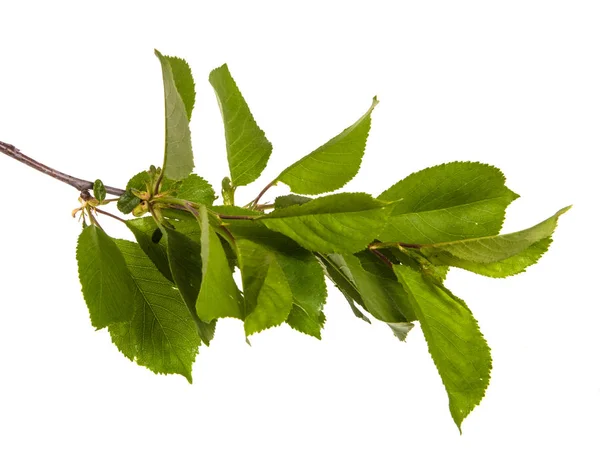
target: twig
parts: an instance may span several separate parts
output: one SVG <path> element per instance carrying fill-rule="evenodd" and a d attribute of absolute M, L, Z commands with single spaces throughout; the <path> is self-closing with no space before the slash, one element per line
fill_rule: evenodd
<path fill-rule="evenodd" d="M 43 173 L 67 184 L 75 188 L 80 191 L 90 190 L 93 189 L 93 182 L 74 177 L 56 170 L 35 160 L 21 152 L 20 150 L 13 145 L 0 141 L 0 152 Z M 109 186 L 105 186 L 106 192 L 112 195 L 119 196 L 126 192 L 124 190 Z"/>

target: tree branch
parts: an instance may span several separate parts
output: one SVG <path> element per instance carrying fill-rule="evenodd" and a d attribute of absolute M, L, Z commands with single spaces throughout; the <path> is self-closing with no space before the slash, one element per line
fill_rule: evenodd
<path fill-rule="evenodd" d="M 13 145 L 0 141 L 0 152 L 43 173 L 67 184 L 75 188 L 79 191 L 89 190 L 93 189 L 93 182 L 77 178 L 61 172 L 39 162 L 24 154 L 17 148 Z M 108 186 L 105 186 L 106 192 L 112 195 L 119 196 L 126 192 L 124 190 Z"/>

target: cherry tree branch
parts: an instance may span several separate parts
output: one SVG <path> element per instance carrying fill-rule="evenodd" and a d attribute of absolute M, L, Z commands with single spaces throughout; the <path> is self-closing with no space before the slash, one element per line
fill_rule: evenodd
<path fill-rule="evenodd" d="M 13 145 L 0 141 L 0 152 L 43 173 L 67 184 L 75 188 L 80 192 L 93 189 L 93 182 L 74 177 L 54 169 L 35 160 L 21 152 L 18 148 Z M 109 186 L 105 186 L 106 192 L 112 195 L 119 196 L 126 192 L 124 190 Z"/>

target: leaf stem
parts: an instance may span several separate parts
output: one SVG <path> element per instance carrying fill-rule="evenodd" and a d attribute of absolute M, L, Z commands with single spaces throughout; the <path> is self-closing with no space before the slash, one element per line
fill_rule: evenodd
<path fill-rule="evenodd" d="M 369 248 L 371 252 L 375 255 L 386 264 L 389 268 L 393 269 L 393 264 L 386 256 L 376 249 L 373 248 Z"/>
<path fill-rule="evenodd" d="M 228 220 L 254 220 L 258 217 L 257 216 L 239 215 L 226 215 L 218 213 L 214 213 L 221 219 Z"/>
<path fill-rule="evenodd" d="M 54 169 L 35 160 L 21 152 L 18 148 L 13 145 L 0 141 L 0 152 L 43 173 L 67 184 L 75 188 L 80 191 L 89 190 L 93 189 L 93 182 L 74 177 Z M 116 196 L 122 195 L 126 191 L 115 187 L 105 186 L 106 192 Z"/>
<path fill-rule="evenodd" d="M 97 208 L 94 208 L 96 212 L 110 217 L 119 221 L 123 223 L 127 223 L 125 222 L 127 221 L 113 214 L 96 207 Z"/>
<path fill-rule="evenodd" d="M 398 248 L 398 247 L 419 249 L 424 246 L 421 244 L 414 244 L 398 242 L 374 242 L 367 247 L 372 250 L 387 248 Z"/>
<path fill-rule="evenodd" d="M 251 207 L 249 208 L 255 209 L 257 206 L 259 201 L 266 192 L 277 183 L 276 180 L 274 180 L 266 185 L 260 192 L 256 198 L 250 203 L 245 207 Z"/>
<path fill-rule="evenodd" d="M 275 204 L 264 204 L 260 205 L 258 204 L 253 208 L 256 210 L 262 210 L 273 209 L 275 206 Z"/>

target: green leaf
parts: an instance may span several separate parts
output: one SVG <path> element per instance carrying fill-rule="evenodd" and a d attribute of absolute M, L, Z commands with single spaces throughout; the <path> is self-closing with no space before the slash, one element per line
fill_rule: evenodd
<path fill-rule="evenodd" d="M 117 202 L 117 208 L 124 214 L 128 214 L 132 212 L 141 201 L 138 197 L 134 195 L 130 188 L 126 192 L 120 196 Z"/>
<path fill-rule="evenodd" d="M 404 341 L 413 324 L 408 322 L 417 319 L 412 308 L 405 290 L 398 282 L 394 272 L 370 252 L 361 252 L 355 256 L 351 255 L 342 256 L 338 255 L 329 255 L 330 259 L 343 269 L 349 280 L 360 297 L 363 307 L 376 318 L 388 324 L 395 336 Z M 356 314 L 355 306 L 351 303 L 351 307 Z M 351 302 L 348 296 L 345 297 Z"/>
<path fill-rule="evenodd" d="M 233 188 L 251 183 L 259 177 L 266 165 L 272 151 L 272 146 L 263 132 L 256 123 L 245 100 L 232 77 L 226 64 L 210 72 L 209 81 L 215 91 L 223 119 L 225 131 L 227 154 L 231 178 L 231 184 Z"/>
<path fill-rule="evenodd" d="M 409 322 L 386 322 L 391 329 L 393 333 L 400 341 L 405 342 L 408 334 L 415 325 Z"/>
<path fill-rule="evenodd" d="M 398 182 L 379 196 L 379 200 L 396 201 L 387 224 L 377 238 L 382 241 L 426 244 L 493 235 L 500 231 L 504 218 L 506 207 L 519 196 L 505 186 L 505 178 L 501 171 L 492 166 L 473 162 L 453 162 L 447 164 L 436 166 L 417 172 Z"/>
<path fill-rule="evenodd" d="M 214 190 L 210 184 L 206 180 L 195 174 L 192 174 L 182 181 L 177 190 L 177 198 L 186 200 L 195 203 L 210 206 L 212 205 L 216 198 Z"/>
<path fill-rule="evenodd" d="M 292 192 L 313 195 L 329 192 L 339 189 L 353 178 L 358 172 L 365 149 L 371 123 L 371 113 L 379 101 L 374 97 L 371 105 L 367 112 L 352 125 L 326 143 L 284 170 L 275 181 L 279 181 L 288 185 Z"/>
<path fill-rule="evenodd" d="M 177 88 L 169 59 L 156 50 L 154 51 L 161 63 L 163 78 L 165 113 L 165 147 L 163 169 L 164 175 L 168 178 L 174 180 L 182 180 L 192 172 L 194 165 L 187 109 Z"/>
<path fill-rule="evenodd" d="M 130 229 L 141 248 L 164 277 L 174 283 L 169 264 L 166 245 L 166 241 L 162 239 L 155 243 L 155 236 L 157 231 L 162 233 L 156 224 L 155 220 L 151 217 L 147 217 L 128 220 L 126 223 L 127 227 Z"/>
<path fill-rule="evenodd" d="M 391 209 L 383 202 L 376 200 L 364 193 L 342 193 L 335 195 L 321 197 L 304 204 L 277 210 L 259 219 L 269 228 L 288 236 L 307 249 L 315 252 L 326 253 L 353 253 L 364 249 L 379 234 Z"/>
<path fill-rule="evenodd" d="M 367 311 L 377 319 L 389 323 L 406 322 L 417 319 L 407 294 L 403 287 L 399 284 L 394 272 L 374 255 L 367 251 L 355 255 L 346 255 L 342 257 L 346 264 Z"/>
<path fill-rule="evenodd" d="M 175 86 L 185 106 L 187 117 L 190 121 L 195 101 L 195 85 L 189 64 L 183 59 L 177 57 L 165 56 L 170 65 Z"/>
<path fill-rule="evenodd" d="M 202 320 L 208 322 L 221 317 L 227 317 L 244 318 L 241 306 L 241 295 L 234 281 L 229 263 L 219 237 L 209 224 L 209 219 L 206 207 L 201 206 L 199 211 L 198 222 L 201 232 L 202 281 L 196 304 L 197 315 Z"/>
<path fill-rule="evenodd" d="M 361 305 L 364 309 L 365 305 L 358 291 L 352 275 L 350 272 L 346 263 L 342 256 L 337 254 L 328 254 L 330 255 L 317 254 L 317 257 L 324 268 L 327 276 L 334 284 L 346 299 L 354 315 L 358 318 L 370 324 L 371 322 L 367 316 L 355 305 Z"/>
<path fill-rule="evenodd" d="M 292 321 L 288 321 L 293 328 L 318 338 L 323 321 L 322 309 L 327 295 L 322 268 L 313 254 L 304 249 L 287 237 L 269 230 L 262 223 L 254 221 L 232 222 L 228 227 L 235 239 L 244 285 L 244 294 L 248 297 L 248 291 L 256 293 L 252 286 L 260 284 L 270 262 L 276 261 L 279 269 L 283 272 L 283 277 L 281 293 L 285 303 L 288 290 L 292 293 L 292 307 L 281 306 L 281 313 L 277 313 L 268 323 L 269 327 L 279 324 L 289 317 Z M 253 297 L 251 296 L 246 308 L 253 309 Z M 257 279 L 253 279 L 253 274 L 258 275 Z"/>
<path fill-rule="evenodd" d="M 457 298 L 440 284 L 428 278 L 418 271 L 404 265 L 398 265 L 393 267 L 399 281 L 406 291 L 419 321 L 428 345 L 429 351 L 438 370 L 449 397 L 449 407 L 452 416 L 460 431 L 462 422 L 481 400 L 489 383 L 492 362 L 490 350 L 474 317 L 463 301 Z"/>
<path fill-rule="evenodd" d="M 111 323 L 128 321 L 132 318 L 134 301 L 134 285 L 122 255 L 114 241 L 99 227 L 92 225 L 84 228 L 79 237 L 76 254 L 79 272 L 79 276 L 85 301 L 89 309 L 92 325 L 98 329 L 105 327 Z"/>
<path fill-rule="evenodd" d="M 138 173 L 131 178 L 128 182 L 126 188 L 127 190 L 134 189 L 140 191 L 146 191 L 146 184 L 151 182 L 151 177 L 148 171 L 143 171 Z"/>
<path fill-rule="evenodd" d="M 286 320 L 292 308 L 293 296 L 285 275 L 275 256 L 261 245 L 249 240 L 237 240 L 238 259 L 240 263 L 243 283 L 246 315 L 244 325 L 247 336 L 280 324 Z"/>
<path fill-rule="evenodd" d="M 286 321 L 287 324 L 292 328 L 300 332 L 316 338 L 320 340 L 321 338 L 321 331 L 326 321 L 326 317 L 322 311 L 317 315 L 312 315 L 306 312 L 305 309 L 295 304 L 294 303 L 292 309 Z"/>
<path fill-rule="evenodd" d="M 207 323 L 201 320 L 197 314 L 196 309 L 196 303 L 201 286 L 202 274 L 201 248 L 199 244 L 189 237 L 173 229 L 164 226 L 162 229 L 164 239 L 166 237 L 167 251 L 171 273 L 181 296 L 194 320 L 203 343 L 209 345 L 214 335 L 215 327 L 215 322 Z"/>
<path fill-rule="evenodd" d="M 526 230 L 508 234 L 428 245 L 421 247 L 420 251 L 433 262 L 451 265 L 495 277 L 503 277 L 521 272 L 527 267 L 535 263 L 548 248 L 551 236 L 558 222 L 558 218 L 571 207 L 565 207 L 546 220 Z"/>
<path fill-rule="evenodd" d="M 222 180 L 222 188 L 221 193 L 223 198 L 223 202 L 225 206 L 234 206 L 235 189 L 232 185 L 229 177 L 224 177 Z"/>
<path fill-rule="evenodd" d="M 525 271 L 527 267 L 535 264 L 548 249 L 552 241 L 550 237 L 534 243 L 523 251 L 508 258 L 496 262 L 486 263 L 479 263 L 457 258 L 449 253 L 436 253 L 432 254 L 431 259 L 437 262 L 443 262 L 449 265 L 467 270 L 485 276 L 495 278 L 502 278 L 518 274 Z"/>
<path fill-rule="evenodd" d="M 104 185 L 102 181 L 98 179 L 94 182 L 93 187 L 93 194 L 96 199 L 101 202 L 106 198 L 106 190 Z"/>
<path fill-rule="evenodd" d="M 134 283 L 135 305 L 131 322 L 113 324 L 108 327 L 114 343 L 125 356 L 156 373 L 169 374 L 181 374 L 192 383 L 192 365 L 197 354 L 200 341 L 196 327 L 183 300 L 173 285 L 160 274 L 138 245 L 129 241 L 117 240 L 117 244 L 122 253 Z"/>
<path fill-rule="evenodd" d="M 313 254 L 297 246 L 281 249 L 275 254 L 284 273 L 293 296 L 293 306 L 286 321 L 294 329 L 320 339 L 320 332 L 325 322 L 325 317 L 322 310 L 326 300 L 327 294 L 323 270 Z"/>
<path fill-rule="evenodd" d="M 294 205 L 298 205 L 306 203 L 313 199 L 308 197 L 293 194 L 289 194 L 277 197 L 274 202 L 274 208 L 279 209 L 286 208 Z"/>

